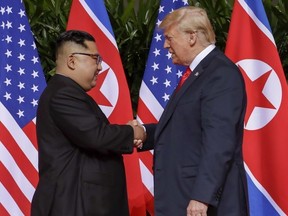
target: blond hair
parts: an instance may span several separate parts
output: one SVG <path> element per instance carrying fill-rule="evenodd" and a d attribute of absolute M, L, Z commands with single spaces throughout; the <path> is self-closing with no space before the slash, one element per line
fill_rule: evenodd
<path fill-rule="evenodd" d="M 215 44 L 216 40 L 214 31 L 207 14 L 205 10 L 199 7 L 187 6 L 188 7 L 183 7 L 176 10 L 167 15 L 163 20 L 159 27 L 164 30 L 169 27 L 173 25 L 176 25 L 180 31 L 191 33 L 194 32 L 198 32 L 203 36 L 199 38 L 202 40 L 202 43 L 209 44 Z"/>

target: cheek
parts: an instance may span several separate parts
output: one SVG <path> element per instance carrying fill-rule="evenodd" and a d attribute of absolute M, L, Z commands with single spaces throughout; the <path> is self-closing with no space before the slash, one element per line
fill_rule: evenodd
<path fill-rule="evenodd" d="M 94 77 L 95 73 L 95 72 L 97 69 L 97 65 L 95 64 L 87 64 L 85 70 L 86 70 L 87 78 L 90 77 L 90 78 Z"/>
<path fill-rule="evenodd" d="M 90 83 L 95 81 L 95 70 L 93 71 L 94 70 L 90 70 L 89 74 L 87 74 L 87 82 L 91 82 Z"/>
<path fill-rule="evenodd" d="M 187 52 L 188 54 L 187 50 L 189 46 L 185 44 L 186 45 L 179 45 L 175 46 L 175 49 L 174 50 L 178 58 L 182 59 L 187 57 Z"/>
<path fill-rule="evenodd" d="M 95 72 L 95 70 L 94 70 L 90 67 L 87 66 L 82 72 L 81 74 L 81 78 L 84 82 L 88 84 L 89 82 L 90 84 L 92 80 L 93 80 Z"/>

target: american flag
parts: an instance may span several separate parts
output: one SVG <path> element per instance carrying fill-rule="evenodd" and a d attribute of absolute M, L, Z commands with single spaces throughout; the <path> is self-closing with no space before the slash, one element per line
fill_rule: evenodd
<path fill-rule="evenodd" d="M 19 0 L 0 0 L 0 56 L 1 54 L 0 63 L 0 216 L 11 215 L 30 215 L 30 205 L 38 180 L 38 155 L 35 131 L 35 119 L 38 102 L 39 97 L 46 85 L 45 80 L 36 48 L 25 10 L 23 2 Z"/>
<path fill-rule="evenodd" d="M 164 109 L 177 85 L 185 69 L 184 67 L 177 66 L 172 63 L 171 55 L 167 50 L 163 48 L 164 44 L 164 38 L 163 33 L 158 28 L 161 22 L 166 15 L 174 10 L 184 6 L 188 6 L 188 0 L 161 0 L 159 8 L 158 15 L 147 62 L 146 67 L 140 89 L 137 115 L 137 119 L 142 123 L 157 123 Z M 154 215 L 154 208 L 153 199 L 154 193 L 153 178 L 152 165 L 153 151 L 145 152 L 139 153 L 141 173 L 147 210 L 151 215 Z"/>
<path fill-rule="evenodd" d="M 288 136 L 287 132 L 288 124 L 288 89 L 282 66 L 277 49 L 267 17 L 261 0 L 235 0 L 225 53 L 237 64 L 241 71 L 245 80 L 248 101 L 245 119 L 245 124 L 243 150 L 246 171 L 248 182 L 248 190 L 251 216 L 269 216 L 288 215 L 288 207 L 287 203 L 288 193 L 288 186 L 287 188 L 288 176 L 287 168 L 288 160 Z"/>

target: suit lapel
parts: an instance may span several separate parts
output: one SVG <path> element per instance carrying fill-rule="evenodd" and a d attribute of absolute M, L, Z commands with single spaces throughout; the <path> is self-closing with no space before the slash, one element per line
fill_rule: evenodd
<path fill-rule="evenodd" d="M 197 66 L 197 70 L 194 74 L 194 70 L 193 72 L 184 83 L 177 93 L 176 92 L 175 90 L 171 97 L 171 98 L 166 107 L 164 110 L 163 114 L 162 114 L 158 124 L 157 129 L 155 133 L 155 137 L 158 137 L 172 115 L 179 101 L 185 93 L 189 87 L 191 85 L 192 85 L 195 80 L 199 77 L 200 77 L 203 71 L 201 67 L 201 71 Z"/>
<path fill-rule="evenodd" d="M 216 48 L 210 52 L 197 66 L 182 86 L 177 93 L 174 91 L 169 102 L 168 103 L 159 121 L 157 128 L 155 132 L 155 139 L 157 139 L 161 133 L 161 132 L 171 117 L 179 101 L 185 93 L 190 86 L 204 73 L 205 69 L 209 64 L 215 56 L 219 52 L 218 48 Z"/>

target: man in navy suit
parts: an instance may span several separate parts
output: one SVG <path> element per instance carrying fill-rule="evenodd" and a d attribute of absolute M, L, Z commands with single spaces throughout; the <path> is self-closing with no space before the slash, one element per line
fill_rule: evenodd
<path fill-rule="evenodd" d="M 71 30 L 61 34 L 57 40 L 56 59 L 56 75 L 52 77 L 45 90 L 41 96 L 37 113 L 37 136 L 39 148 L 39 183 L 33 196 L 31 216 L 115 216 L 129 216 L 126 186 L 125 173 L 122 155 L 132 153 L 134 145 L 134 139 L 144 139 L 144 130 L 140 127 L 132 127 L 128 125 L 122 125 L 110 124 L 108 120 L 97 104 L 86 92 L 95 86 L 98 74 L 102 69 L 101 64 L 102 60 L 93 37 L 86 32 Z"/>
<path fill-rule="evenodd" d="M 215 34 L 205 11 L 200 8 L 190 6 L 181 8 L 167 15 L 159 27 L 164 30 L 165 41 L 164 46 L 172 55 L 172 62 L 176 64 L 187 66 L 186 80 L 182 80 L 172 96 L 157 125 L 153 124 L 146 124 L 147 138 L 140 151 L 154 149 L 155 216 L 162 216 L 244 216 L 248 215 L 247 188 L 242 153 L 242 144 L 244 125 L 244 118 L 246 106 L 246 96 L 244 82 L 240 72 L 236 65 L 225 56 L 215 45 Z"/>

